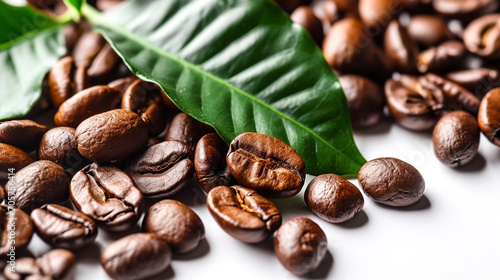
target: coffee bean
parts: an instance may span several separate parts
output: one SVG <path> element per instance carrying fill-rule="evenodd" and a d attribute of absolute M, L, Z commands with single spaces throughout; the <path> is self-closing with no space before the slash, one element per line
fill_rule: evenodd
<path fill-rule="evenodd" d="M 481 102 L 478 115 L 478 120 L 479 126 L 484 135 L 495 145 L 500 146 L 500 88 L 495 88 L 488 92 Z"/>
<path fill-rule="evenodd" d="M 283 198 L 292 196 L 300 192 L 305 180 L 305 165 L 299 154 L 290 146 L 278 139 L 268 135 L 257 133 L 244 133 L 232 140 L 226 159 L 227 165 L 234 178 L 244 186 L 255 190 L 265 196 Z"/>
<path fill-rule="evenodd" d="M 42 240 L 53 247 L 63 248 L 71 250 L 78 249 L 91 243 L 94 241 L 97 235 L 97 227 L 95 223 L 92 219 L 81 213 L 72 210 L 65 207 L 54 204 L 47 204 L 39 208 L 32 211 L 31 216 L 37 234 Z"/>
<path fill-rule="evenodd" d="M 485 94 L 495 86 L 500 84 L 500 75 L 498 71 L 493 69 L 483 68 L 479 68 L 477 69 L 460 70 L 451 72 L 446 75 L 446 79 L 447 79 L 467 89 L 472 92 L 479 97 L 484 97 Z"/>
<path fill-rule="evenodd" d="M 449 29 L 445 20 L 440 17 L 432 15 L 416 15 L 411 18 L 407 28 L 409 37 L 419 44 L 423 46 L 428 47 L 435 46 L 447 40 L 453 39 L 454 37 L 453 33 Z"/>
<path fill-rule="evenodd" d="M 354 128 L 368 128 L 377 124 L 383 116 L 383 110 L 385 103 L 385 97 L 381 88 L 373 82 L 361 76 L 355 75 L 343 75 L 338 77 L 341 84 L 345 95 L 347 99 L 351 123 Z"/>
<path fill-rule="evenodd" d="M 193 160 L 196 145 L 201 137 L 207 133 L 204 125 L 185 113 L 178 113 L 173 119 L 166 133 L 164 140 L 168 141 L 173 140 L 184 142 L 187 146 L 189 151 L 189 157 Z"/>
<path fill-rule="evenodd" d="M 87 159 L 98 162 L 108 162 L 114 160 L 124 159 L 138 152 L 148 141 L 148 137 L 147 126 L 138 115 L 128 110 L 116 109 L 92 116 L 81 123 L 76 130 L 76 137 L 78 144 L 78 151 Z"/>
<path fill-rule="evenodd" d="M 216 221 L 226 233 L 239 240 L 248 243 L 257 243 L 265 240 L 272 235 L 281 224 L 282 218 L 279 210 L 273 203 L 257 193 L 256 191 L 240 186 L 217 186 L 208 193 L 207 200 L 207 205 L 210 212 Z"/>
<path fill-rule="evenodd" d="M 433 0 L 432 2 L 434 10 L 440 14 L 447 17 L 460 19 L 463 20 L 468 20 L 475 17 L 488 13 L 494 12 L 498 7 L 498 0 Z"/>
<path fill-rule="evenodd" d="M 500 29 L 500 14 L 489 14 L 476 19 L 469 24 L 464 31 L 463 38 L 465 45 L 469 51 L 482 57 L 488 60 L 494 60 L 500 57 L 500 37 L 499 33 Z"/>
<path fill-rule="evenodd" d="M 305 192 L 304 197 L 307 207 L 315 214 L 323 220 L 333 223 L 341 223 L 351 219 L 358 212 L 362 210 L 364 203 L 363 197 L 359 189 L 350 182 L 340 176 L 333 174 L 323 174 L 314 178 L 309 184 Z"/>
<path fill-rule="evenodd" d="M 7 258 L 7 254 L 11 253 L 11 247 L 15 247 L 17 251 L 27 247 L 33 235 L 33 225 L 29 215 L 20 209 L 5 205 L 0 205 L 0 236 L 2 236 L 0 239 L 0 260 L 4 262 Z M 11 234 L 15 232 L 15 236 Z"/>
<path fill-rule="evenodd" d="M 396 207 L 407 206 L 416 203 L 423 195 L 425 188 L 425 183 L 423 178 L 416 168 L 401 160 L 394 158 L 377 158 L 364 164 L 358 174 L 358 180 L 365 194 L 374 201 L 383 204 Z"/>
<path fill-rule="evenodd" d="M 14 173 L 30 164 L 34 161 L 27 153 L 22 150 L 18 148 L 4 143 L 0 143 L 0 179 L 7 179 L 10 172 L 8 171 L 13 169 Z"/>
<path fill-rule="evenodd" d="M 85 67 L 76 67 L 73 58 L 69 56 L 60 59 L 52 69 L 49 74 L 48 80 L 50 89 L 50 95 L 51 101 L 54 107 L 57 108 L 76 93 L 81 91 L 90 86 L 90 80 L 87 74 Z"/>
<path fill-rule="evenodd" d="M 450 167 L 456 167 L 465 165 L 471 161 L 477 155 L 480 138 L 480 132 L 478 124 L 475 118 L 471 114 L 464 111 L 455 111 L 445 115 L 439 120 L 434 129 L 432 135 L 434 151 L 438 159 L 444 164 Z"/>
<path fill-rule="evenodd" d="M 69 196 L 69 185 L 70 179 L 62 167 L 53 162 L 45 160 L 40 160 L 32 163 L 17 172 L 15 176 L 17 184 L 17 189 L 15 197 L 15 206 L 30 214 L 32 210 L 40 207 L 45 204 L 52 203 L 61 203 L 66 201 Z"/>
<path fill-rule="evenodd" d="M 107 274 L 113 279 L 119 280 L 132 279 L 143 279 L 158 274 L 167 269 L 171 261 L 171 251 L 167 242 L 158 235 L 149 233 L 136 233 L 122 238 L 112 243 L 101 253 L 100 262 Z"/>
<path fill-rule="evenodd" d="M 28 280 L 32 279 L 49 280 L 70 280 L 74 279 L 76 260 L 73 253 L 64 249 L 54 249 L 36 259 L 30 257 L 26 257 L 18 259 L 16 261 L 15 271 L 10 270 L 8 265 L 4 270 L 4 275 L 6 280 L 17 280 L 24 279 Z"/>
<path fill-rule="evenodd" d="M 121 93 L 122 95 L 125 94 L 126 91 L 129 86 L 134 82 L 138 80 L 136 77 L 131 76 L 129 77 L 121 78 L 108 83 L 108 86 L 111 87 L 118 89 Z"/>
<path fill-rule="evenodd" d="M 169 197 L 179 192 L 191 180 L 193 173 L 193 164 L 189 157 L 188 151 L 186 146 L 183 142 L 175 141 L 165 141 L 151 147 L 132 158 L 128 163 L 124 170 L 133 180 L 138 188 L 142 191 L 143 195 L 148 198 L 160 198 Z"/>
<path fill-rule="evenodd" d="M 97 54 L 92 61 L 92 64 L 88 67 L 87 72 L 90 79 L 96 83 L 103 83 L 108 81 L 113 75 L 113 73 L 121 59 L 120 58 L 109 44 L 105 43 Z"/>
<path fill-rule="evenodd" d="M 146 124 L 148 129 L 149 135 L 153 136 L 157 135 L 163 131 L 167 124 L 167 109 L 161 101 L 161 95 L 164 94 L 160 88 L 155 84 L 146 81 L 136 80 L 129 86 L 123 96 L 121 104 L 121 108 L 130 110 L 139 114 Z"/>
<path fill-rule="evenodd" d="M 31 152 L 37 148 L 41 138 L 48 128 L 33 121 L 29 120 L 12 120 L 0 123 L 0 143 L 8 144 L 19 148 L 27 152 Z"/>
<path fill-rule="evenodd" d="M 318 46 L 321 46 L 323 39 L 324 35 L 323 30 L 323 25 L 321 21 L 316 17 L 313 11 L 310 7 L 306 6 L 301 6 L 296 9 L 293 12 L 290 16 L 291 20 L 299 24 L 306 29 L 306 30 L 310 35 L 314 41 Z"/>
<path fill-rule="evenodd" d="M 67 10 L 66 6 L 63 1 L 64 0 L 27 0 L 28 3 L 34 7 L 50 14 L 50 15 L 55 17 L 63 15 Z"/>
<path fill-rule="evenodd" d="M 120 108 L 121 93 L 117 89 L 106 86 L 94 86 L 79 92 L 64 102 L 59 108 L 54 117 L 54 123 L 58 126 L 67 126 L 75 128 L 83 121 L 90 117 L 110 110 Z"/>
<path fill-rule="evenodd" d="M 419 53 L 418 47 L 415 41 L 413 41 L 404 27 L 402 27 L 398 20 L 393 20 L 388 26 L 384 38 L 384 46 L 386 54 L 396 71 L 407 73 L 415 72 L 416 68 L 417 60 Z"/>
<path fill-rule="evenodd" d="M 397 0 L 359 0 L 358 8 L 360 16 L 367 28 L 371 30 L 372 33 L 382 33 L 393 17 L 394 18 L 397 14 L 397 12 L 401 9 L 399 4 Z"/>
<path fill-rule="evenodd" d="M 210 133 L 203 136 L 199 141 L 196 147 L 194 162 L 195 171 L 200 184 L 204 191 L 208 193 L 212 188 L 219 186 L 228 186 L 234 184 L 234 179 L 230 173 L 226 163 L 226 157 L 229 147 L 216 133 Z"/>
<path fill-rule="evenodd" d="M 181 202 L 169 199 L 165 199 L 155 204 L 149 208 L 144 219 L 143 226 L 144 231 L 156 234 L 162 237 L 170 246 L 174 252 L 182 253 L 186 253 L 195 249 L 204 237 L 205 233 L 204 225 L 198 215 L 192 210 Z"/>
<path fill-rule="evenodd" d="M 315 15 L 322 23 L 322 27 L 324 34 L 328 33 L 331 27 L 336 21 L 340 19 L 339 10 L 335 2 L 333 1 L 328 1 L 319 0 L 311 2 L 311 7 Z"/>
<path fill-rule="evenodd" d="M 0 185 L 0 205 L 3 201 L 5 196 L 5 192 L 3 186 Z"/>
<path fill-rule="evenodd" d="M 143 197 L 141 192 L 134 184 L 131 178 L 125 173 L 116 167 L 93 163 L 80 171 L 73 176 L 70 186 L 70 192 L 71 198 L 75 206 L 78 210 L 91 218 L 104 228 L 111 231 L 121 231 L 129 229 L 137 222 L 141 215 L 144 207 Z"/>
<path fill-rule="evenodd" d="M 317 269 L 327 253 L 327 238 L 324 232 L 316 223 L 309 219 L 304 217 L 296 217 L 284 223 L 277 231 L 274 241 L 274 250 L 278 259 L 285 268 L 295 274 L 302 275 L 309 273 Z"/>
<path fill-rule="evenodd" d="M 66 127 L 58 127 L 51 129 L 42 137 L 37 154 L 38 160 L 50 160 L 66 168 L 73 168 L 78 166 L 83 162 L 83 158 L 79 153 L 74 128 Z"/>
<path fill-rule="evenodd" d="M 450 40 L 443 43 L 436 47 L 432 47 L 421 53 L 418 57 L 418 62 L 417 66 L 418 70 L 422 73 L 430 72 L 434 73 L 438 73 L 445 72 L 449 69 L 455 68 L 461 63 L 464 56 L 466 52 L 466 48 L 462 42 L 454 40 Z"/>

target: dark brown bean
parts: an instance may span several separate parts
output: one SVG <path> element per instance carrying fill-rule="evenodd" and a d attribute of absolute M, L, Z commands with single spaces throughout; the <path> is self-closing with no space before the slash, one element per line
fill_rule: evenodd
<path fill-rule="evenodd" d="M 167 242 L 158 235 L 149 233 L 136 233 L 122 238 L 112 243 L 101 253 L 100 262 L 105 271 L 112 279 L 121 280 L 144 279 L 154 275 L 158 274 L 167 269 L 171 261 L 171 251 Z"/>
<path fill-rule="evenodd" d="M 131 178 L 125 173 L 116 167 L 97 164 L 93 163 L 80 171 L 73 176 L 70 186 L 70 192 L 71 198 L 75 206 L 78 210 L 91 218 L 106 229 L 113 231 L 121 231 L 129 229 L 137 222 L 141 215 L 144 207 L 143 197 L 141 192 L 134 184 Z"/>
<path fill-rule="evenodd" d="M 208 194 L 207 199 L 207 205 L 210 212 L 216 221 L 226 233 L 239 240 L 248 243 L 257 243 L 265 240 L 272 235 L 281 224 L 282 218 L 279 210 L 274 204 L 253 190 L 239 186 L 221 186 L 213 188 Z"/>
<path fill-rule="evenodd" d="M 200 184 L 204 191 L 208 193 L 212 188 L 219 186 L 228 186 L 234 184 L 234 179 L 230 173 L 226 163 L 226 157 L 229 147 L 216 133 L 209 133 L 201 138 L 196 147 L 194 162 L 195 171 Z"/>
<path fill-rule="evenodd" d="M 474 93 L 477 97 L 482 97 L 490 90 L 494 87 L 500 85 L 500 75 L 498 71 L 493 69 L 483 68 L 477 68 L 479 69 L 460 70 L 451 72 L 446 75 L 446 79 L 447 79 L 465 88 Z"/>
<path fill-rule="evenodd" d="M 10 173 L 14 173 L 25 167 L 30 164 L 34 161 L 27 153 L 22 150 L 18 148 L 4 143 L 0 143 L 0 179 L 7 179 L 9 174 Z"/>
<path fill-rule="evenodd" d="M 335 2 L 334 1 L 330 1 L 316 0 L 311 3 L 311 7 L 315 15 L 322 23 L 322 28 L 325 35 L 328 33 L 331 27 L 336 21 L 340 19 L 339 10 Z"/>
<path fill-rule="evenodd" d="M 20 209 L 5 205 L 0 205 L 0 260 L 3 261 L 12 259 L 16 260 L 16 253 L 22 249 L 27 247 L 33 235 L 33 225 L 29 215 Z M 11 247 L 16 247 L 13 251 Z"/>
<path fill-rule="evenodd" d="M 396 207 L 408 206 L 417 202 L 423 195 L 425 188 L 425 182 L 422 176 L 415 167 L 401 160 L 394 158 L 378 158 L 367 162 L 363 165 L 358 174 L 358 180 L 366 195 L 374 201 L 383 204 Z"/>
<path fill-rule="evenodd" d="M 181 112 L 174 117 L 166 133 L 164 140 L 168 141 L 173 140 L 184 142 L 187 146 L 189 151 L 189 155 L 191 159 L 193 159 L 196 145 L 201 137 L 207 133 L 204 125 L 196 120 L 190 116 L 186 114 Z"/>
<path fill-rule="evenodd" d="M 397 0 L 359 0 L 358 9 L 359 7 L 359 13 L 361 18 L 368 29 L 372 30 L 373 33 L 382 33 L 385 28 L 393 18 L 397 15 L 401 8 Z"/>
<path fill-rule="evenodd" d="M 30 257 L 26 257 L 16 260 L 15 271 L 10 270 L 8 265 L 4 270 L 4 275 L 7 280 L 19 280 L 23 279 L 28 280 L 32 279 L 49 280 L 72 280 L 75 274 L 76 260 L 73 253 L 64 249 L 54 249 L 36 259 Z"/>
<path fill-rule="evenodd" d="M 78 151 L 86 158 L 98 162 L 108 162 L 114 160 L 124 159 L 138 152 L 148 142 L 148 134 L 146 125 L 138 115 L 128 110 L 118 109 L 102 113 L 91 117 L 82 122 L 76 129 L 76 137 L 78 144 Z"/>
<path fill-rule="evenodd" d="M 90 81 L 85 68 L 83 67 L 76 67 L 73 58 L 69 56 L 60 59 L 52 69 L 49 74 L 48 82 L 49 82 L 51 102 L 56 109 L 63 103 L 76 93 L 81 91 L 90 86 Z"/>
<path fill-rule="evenodd" d="M 75 128 L 83 121 L 90 117 L 110 110 L 119 108 L 119 106 L 121 99 L 121 93 L 117 89 L 106 86 L 94 86 L 77 93 L 63 103 L 59 108 L 54 117 L 54 123 L 58 126 L 66 126 Z"/>
<path fill-rule="evenodd" d="M 480 138 L 480 132 L 478 124 L 475 118 L 471 114 L 464 111 L 455 111 L 445 115 L 439 120 L 434 129 L 432 135 L 434 151 L 438 159 L 444 164 L 450 167 L 456 167 L 468 164 L 477 155 Z"/>
<path fill-rule="evenodd" d="M 45 12 L 46 12 L 52 16 L 60 16 L 64 14 L 67 10 L 66 6 L 63 1 L 64 0 L 27 0 L 28 3 L 33 6 Z"/>
<path fill-rule="evenodd" d="M 76 130 L 70 127 L 56 127 L 45 133 L 40 142 L 40 145 L 37 154 L 38 160 L 50 160 L 66 168 L 73 168 L 78 166 L 83 162 L 83 158 L 79 153 L 75 134 Z"/>
<path fill-rule="evenodd" d="M 316 223 L 309 219 L 304 217 L 296 217 L 287 221 L 278 230 L 274 242 L 274 250 L 278 259 L 285 268 L 295 274 L 302 275 L 309 273 L 317 269 L 324 258 L 328 249 L 327 238 L 324 232 Z"/>
<path fill-rule="evenodd" d="M 5 196 L 5 192 L 3 186 L 0 185 L 0 205 L 3 201 Z"/>
<path fill-rule="evenodd" d="M 44 160 L 34 162 L 20 170 L 16 173 L 17 189 L 15 197 L 16 206 L 29 214 L 34 209 L 38 208 L 45 204 L 52 203 L 61 203 L 67 200 L 69 196 L 69 185 L 70 179 L 62 167 L 53 162 Z"/>
<path fill-rule="evenodd" d="M 129 77 L 121 78 L 108 83 L 108 86 L 111 87 L 118 89 L 122 94 L 122 95 L 125 94 L 126 91 L 129 86 L 134 82 L 138 80 L 136 77 L 131 76 Z"/>
<path fill-rule="evenodd" d="M 416 72 L 417 59 L 419 54 L 417 43 L 411 39 L 404 27 L 402 27 L 398 20 L 393 20 L 388 26 L 384 38 L 384 46 L 386 54 L 396 71 L 407 73 Z"/>
<path fill-rule="evenodd" d="M 8 144 L 19 148 L 27 152 L 30 152 L 37 149 L 39 142 L 43 135 L 48 129 L 46 126 L 42 125 L 30 120 L 12 120 L 0 123 L 0 143 Z"/>
<path fill-rule="evenodd" d="M 305 180 L 305 165 L 299 154 L 291 147 L 282 141 L 278 139 L 268 135 L 257 133 L 242 133 L 232 141 L 226 158 L 226 162 L 229 169 L 234 178 L 244 186 L 255 190 L 265 196 L 283 198 L 292 196 L 300 192 Z"/>
<path fill-rule="evenodd" d="M 500 146 L 500 88 L 495 88 L 488 92 L 481 102 L 478 115 L 478 120 L 479 126 L 484 135 L 495 145 Z"/>
<path fill-rule="evenodd" d="M 301 6 L 296 9 L 293 12 L 290 16 L 291 20 L 303 26 L 313 39 L 315 43 L 319 46 L 321 46 L 323 39 L 324 35 L 323 30 L 323 25 L 321 21 L 316 17 L 313 11 L 310 7 L 306 6 Z"/>
<path fill-rule="evenodd" d="M 82 67 L 86 68 L 90 67 L 94 58 L 95 58 L 106 41 L 102 35 L 90 31 L 84 33 L 79 39 L 74 48 L 72 55 L 73 58 L 77 67 Z"/>
<path fill-rule="evenodd" d="M 188 151 L 186 146 L 183 142 L 175 141 L 165 141 L 152 146 L 143 152 L 137 155 L 130 160 L 124 170 L 133 180 L 138 188 L 142 191 L 143 195 L 148 198 L 162 198 L 169 197 L 179 192 L 192 178 L 194 169 L 193 164 L 189 157 Z"/>
<path fill-rule="evenodd" d="M 197 214 L 183 203 L 173 200 L 167 199 L 159 202 L 150 207 L 146 214 L 143 224 L 143 229 L 147 232 L 156 234 L 162 237 L 170 246 L 173 252 L 186 253 L 195 249 L 204 238 L 205 232 L 204 226 L 201 220 Z"/>
<path fill-rule="evenodd" d="M 350 182 L 340 176 L 333 174 L 323 174 L 314 178 L 307 187 L 304 196 L 307 207 L 315 214 L 323 220 L 333 223 L 341 223 L 351 219 L 357 212 L 361 211 L 364 205 L 364 200 L 362 195 L 358 188 Z"/>
<path fill-rule="evenodd" d="M 410 21 L 407 28 L 409 36 L 416 42 L 423 46 L 428 47 L 435 46 L 447 40 L 453 39 L 454 37 L 453 33 L 449 29 L 445 20 L 440 17 L 432 15 L 422 15 L 414 15 Z"/>
<path fill-rule="evenodd" d="M 434 73 L 438 73 L 445 72 L 450 69 L 456 68 L 462 61 L 462 59 L 466 53 L 466 49 L 463 43 L 455 40 L 450 40 L 452 41 L 447 41 L 439 45 L 440 46 L 430 48 L 423 52 L 418 56 L 418 60 L 417 67 L 420 72 L 423 73 L 429 72 Z"/>
<path fill-rule="evenodd" d="M 92 219 L 85 215 L 62 206 L 54 204 L 46 204 L 40 208 L 33 210 L 31 216 L 36 231 L 38 235 L 43 241 L 52 246 L 72 250 L 78 249 L 91 243 L 94 241 L 97 235 L 97 226 Z"/>
<path fill-rule="evenodd" d="M 440 14 L 452 18 L 457 18 L 463 20 L 468 20 L 474 17 L 493 12 L 498 8 L 498 0 L 433 0 L 432 2 L 434 10 Z"/>
<path fill-rule="evenodd" d="M 489 14 L 476 19 L 469 24 L 464 31 L 463 38 L 465 45 L 469 51 L 482 57 L 489 60 L 493 60 L 500 57 L 500 14 Z M 478 1 L 482 3 L 486 1 Z M 470 0 L 465 2 L 471 2 Z"/>
<path fill-rule="evenodd" d="M 89 78 L 93 81 L 97 83 L 102 83 L 108 80 L 112 75 L 118 64 L 121 60 L 120 58 L 109 44 L 105 43 L 97 54 L 92 61 L 92 64 L 88 67 L 87 71 Z"/>

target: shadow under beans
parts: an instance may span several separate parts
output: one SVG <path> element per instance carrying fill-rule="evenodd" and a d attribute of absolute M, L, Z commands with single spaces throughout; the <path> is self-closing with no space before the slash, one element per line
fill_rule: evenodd
<path fill-rule="evenodd" d="M 304 196 L 299 194 L 292 197 L 279 199 L 270 199 L 280 211 L 283 217 L 285 214 L 286 216 L 290 215 L 291 216 L 302 216 L 304 215 L 304 211 L 309 211 L 304 201 L 303 197 Z"/>
<path fill-rule="evenodd" d="M 193 206 L 204 205 L 206 202 L 206 197 L 207 195 L 201 188 L 195 177 L 193 177 L 191 181 L 178 193 L 173 196 L 172 199 L 177 200 L 191 207 Z"/>
<path fill-rule="evenodd" d="M 96 260 L 99 260 L 101 252 L 101 248 L 96 242 L 93 243 L 85 246 L 79 249 L 74 251 L 79 263 L 84 263 L 95 264 Z"/>
<path fill-rule="evenodd" d="M 420 200 L 414 204 L 408 206 L 400 207 L 395 207 L 387 205 L 380 203 L 375 203 L 378 205 L 383 208 L 389 209 L 397 211 L 416 211 L 430 209 L 431 207 L 431 203 L 430 201 L 425 194 L 424 194 Z"/>
<path fill-rule="evenodd" d="M 116 231 L 116 232 L 103 229 L 102 227 L 99 227 L 99 234 L 103 235 L 105 239 L 116 240 L 135 233 L 139 233 L 143 231 L 141 231 L 141 227 L 137 222 L 133 227 L 127 230 L 123 231 Z"/>
<path fill-rule="evenodd" d="M 210 250 L 210 246 L 206 238 L 205 238 L 200 241 L 200 242 L 196 248 L 192 251 L 187 253 L 182 254 L 178 253 L 173 253 L 173 257 L 171 257 L 175 260 L 192 260 L 200 258 L 208 254 Z"/>
<path fill-rule="evenodd" d="M 327 277 L 332 269 L 334 264 L 334 259 L 332 255 L 329 250 L 328 250 L 324 258 L 317 269 L 314 271 L 306 275 L 304 278 L 309 279 L 327 279 Z"/>
<path fill-rule="evenodd" d="M 274 254 L 274 238 L 272 235 L 265 240 L 261 242 L 257 243 L 243 243 L 243 244 L 252 248 L 257 248 L 257 249 L 270 252 Z"/>
<path fill-rule="evenodd" d="M 466 172 L 470 173 L 477 172 L 484 170 L 486 166 L 486 161 L 484 157 L 479 153 L 474 157 L 472 161 L 465 165 L 454 168 L 452 169 L 458 172 Z"/>
<path fill-rule="evenodd" d="M 353 130 L 355 134 L 364 135 L 387 134 L 385 133 L 389 132 L 394 122 L 390 117 L 384 115 L 378 123 L 371 127 L 365 128 L 354 128 Z"/>
<path fill-rule="evenodd" d="M 167 269 L 159 274 L 156 275 L 148 278 L 143 279 L 145 280 L 158 280 L 171 279 L 175 278 L 175 273 L 171 265 L 167 268 Z"/>
<path fill-rule="evenodd" d="M 359 211 L 361 212 L 356 213 L 354 217 L 349 220 L 342 223 L 335 224 L 338 225 L 340 227 L 348 229 L 358 228 L 361 227 L 367 223 L 368 223 L 369 220 L 367 215 L 365 211 L 363 210 Z"/>

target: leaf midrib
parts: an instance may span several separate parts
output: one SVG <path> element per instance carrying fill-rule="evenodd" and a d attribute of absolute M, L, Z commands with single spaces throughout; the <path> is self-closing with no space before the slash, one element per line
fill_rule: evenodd
<path fill-rule="evenodd" d="M 193 70 L 210 79 L 229 88 L 253 101 L 258 104 L 272 111 L 307 131 L 317 139 L 344 157 L 360 165 L 364 165 L 352 158 L 347 156 L 329 143 L 309 128 L 259 99 L 227 82 L 227 81 L 216 76 L 206 71 L 200 67 L 188 61 L 182 59 L 158 47 L 125 29 L 119 26 L 114 25 L 100 19 L 99 15 L 89 9 L 84 9 L 84 13 L 88 19 L 94 24 L 103 26 L 116 32 L 121 34 L 125 37 L 127 37 L 141 45 L 154 51 L 161 55 L 163 55 L 172 60 L 188 68 Z M 115 51 L 121 56 L 120 52 L 117 50 L 115 44 L 108 40 Z M 105 34 L 104 30 L 100 30 L 95 29 L 108 39 L 110 38 Z M 126 60 L 123 56 L 122 60 Z"/>

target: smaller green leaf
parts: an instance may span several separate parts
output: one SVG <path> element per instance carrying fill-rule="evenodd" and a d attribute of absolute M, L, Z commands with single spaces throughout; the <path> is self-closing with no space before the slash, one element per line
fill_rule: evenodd
<path fill-rule="evenodd" d="M 86 0 L 64 0 L 65 3 L 68 8 L 68 12 L 73 20 L 78 21 L 80 20 L 82 7 L 84 5 L 85 1 Z"/>
<path fill-rule="evenodd" d="M 74 8 L 79 12 L 81 11 L 84 1 L 85 0 L 65 0 L 66 3 L 70 5 Z"/>

